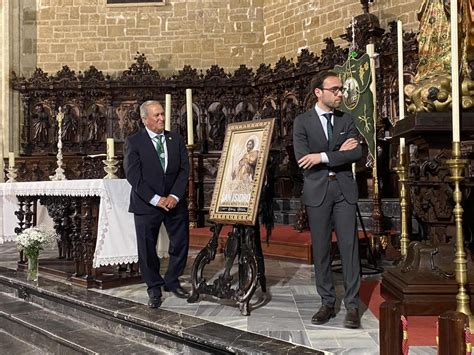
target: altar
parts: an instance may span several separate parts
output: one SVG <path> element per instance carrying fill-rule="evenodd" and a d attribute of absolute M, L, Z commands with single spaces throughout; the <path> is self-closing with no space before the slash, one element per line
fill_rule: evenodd
<path fill-rule="evenodd" d="M 127 212 L 131 187 L 125 179 L 91 179 L 87 180 L 20 182 L 0 184 L 0 191 L 2 202 L 3 233 L 0 237 L 0 243 L 15 240 L 18 233 L 31 226 L 40 225 L 54 229 L 60 238 L 58 260 L 40 260 L 40 267 L 56 274 L 62 274 L 73 282 L 86 287 L 113 287 L 132 277 L 139 279 L 137 264 L 138 258 L 133 214 Z M 159 253 L 162 258 L 167 253 L 167 232 L 162 228 L 159 239 Z M 20 270 L 26 262 L 20 254 L 19 266 Z"/>

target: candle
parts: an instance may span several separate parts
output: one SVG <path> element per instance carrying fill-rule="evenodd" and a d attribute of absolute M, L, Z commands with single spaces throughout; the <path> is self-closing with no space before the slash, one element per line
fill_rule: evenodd
<path fill-rule="evenodd" d="M 399 19 L 397 22 L 397 43 L 398 65 L 398 83 L 399 89 L 398 87 L 399 95 L 399 120 L 405 119 L 404 95 L 404 79 L 403 72 L 404 74 L 403 63 L 403 38 L 402 23 Z M 400 141 L 400 154 L 403 154 L 405 147 L 405 138 L 401 136 Z"/>
<path fill-rule="evenodd" d="M 398 65 L 398 75 L 399 97 L 399 120 L 403 119 L 405 118 L 404 95 L 404 82 L 403 71 L 404 73 L 403 64 L 403 40 L 402 23 L 399 19 L 397 22 L 397 43 Z"/>
<path fill-rule="evenodd" d="M 14 168 L 15 164 L 15 157 L 14 152 L 9 152 L 8 157 L 9 158 L 8 163 L 9 161 L 8 167 L 10 168 Z"/>
<path fill-rule="evenodd" d="M 64 116 L 64 113 L 62 112 L 61 105 L 58 109 L 58 112 L 56 118 L 58 122 L 58 125 L 61 126 Z"/>
<path fill-rule="evenodd" d="M 165 97 L 165 129 L 166 131 L 170 131 L 171 129 L 171 96 L 170 94 L 166 94 Z"/>
<path fill-rule="evenodd" d="M 187 118 L 187 141 L 189 145 L 190 145 L 194 144 L 193 129 L 192 107 L 192 90 L 190 89 L 186 89 L 186 98 Z"/>
<path fill-rule="evenodd" d="M 113 158 L 114 156 L 114 139 L 112 138 L 107 138 L 106 142 L 107 144 L 107 159 L 109 160 Z"/>
<path fill-rule="evenodd" d="M 373 139 L 375 147 L 374 148 L 373 157 L 375 162 L 374 166 L 376 166 L 377 156 L 376 146 L 377 138 L 376 136 L 377 132 L 376 126 L 377 118 L 377 113 L 376 106 L 377 108 L 376 86 L 376 82 L 375 77 L 376 79 L 375 66 L 375 48 L 374 44 L 367 44 L 366 47 L 366 52 L 370 58 L 370 63 L 371 77 L 372 79 L 370 85 L 370 89 L 373 95 L 373 103 L 374 107 L 373 114 L 373 120 L 374 132 Z"/>
<path fill-rule="evenodd" d="M 452 85 L 452 122 L 453 138 L 453 142 L 460 142 L 460 113 L 459 90 L 459 70 L 458 47 L 458 1 L 450 1 L 451 29 L 451 63 Z"/>

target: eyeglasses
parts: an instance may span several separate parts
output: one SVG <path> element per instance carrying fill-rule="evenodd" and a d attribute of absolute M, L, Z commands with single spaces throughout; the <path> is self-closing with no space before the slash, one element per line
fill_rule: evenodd
<path fill-rule="evenodd" d="M 330 88 L 318 88 L 321 90 L 326 90 L 331 92 L 335 95 L 337 95 L 340 91 L 341 95 L 342 93 L 343 95 L 346 90 L 346 88 L 344 87 L 334 87 Z"/>

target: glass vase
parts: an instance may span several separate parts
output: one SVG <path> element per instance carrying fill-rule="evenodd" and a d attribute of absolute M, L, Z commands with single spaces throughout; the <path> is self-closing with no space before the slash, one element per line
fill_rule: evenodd
<path fill-rule="evenodd" d="M 38 265 L 39 251 L 34 251 L 27 254 L 28 261 L 27 280 L 30 281 L 37 281 L 38 279 Z"/>

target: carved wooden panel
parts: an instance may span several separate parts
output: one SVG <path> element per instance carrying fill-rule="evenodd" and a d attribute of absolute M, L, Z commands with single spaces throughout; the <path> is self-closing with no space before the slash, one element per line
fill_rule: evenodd
<path fill-rule="evenodd" d="M 193 88 L 193 120 L 197 157 L 202 163 L 198 164 L 196 176 L 200 210 L 204 211 L 208 208 L 214 180 L 212 171 L 217 168 L 215 154 L 219 155 L 228 123 L 275 117 L 276 125 L 271 147 L 277 160 L 276 178 L 277 196 L 296 197 L 300 195 L 301 175 L 295 161 L 292 146 L 292 129 L 294 117 L 314 106 L 314 96 L 309 90 L 310 79 L 318 72 L 344 62 L 348 58 L 349 48 L 338 47 L 331 38 L 325 38 L 326 46 L 318 56 L 304 48 L 295 60 L 283 57 L 274 65 L 262 64 L 255 70 L 242 65 L 231 74 L 216 64 L 205 71 L 186 66 L 171 77 L 163 77 L 148 63 L 144 54 L 138 53 L 129 69 L 112 76 L 104 74 L 93 66 L 83 72 L 76 73 L 66 65 L 55 74 L 49 74 L 38 68 L 30 78 L 14 77 L 12 87 L 21 93 L 24 120 L 21 135 L 22 156 L 18 160 L 19 180 L 45 180 L 54 173 L 58 126 L 55 118 L 61 105 L 65 115 L 62 130 L 64 162 L 67 179 L 104 177 L 102 158 L 88 158 L 89 155 L 106 153 L 105 138 L 113 137 L 116 143 L 115 150 L 119 160 L 123 155 L 123 141 L 143 126 L 138 112 L 140 104 L 149 99 L 163 100 L 166 93 L 172 94 L 171 128 L 186 137 L 185 89 Z M 379 55 L 377 73 L 378 105 L 381 132 L 397 120 L 396 83 L 396 34 L 394 24 L 385 34 L 372 15 L 357 19 L 356 42 L 359 53 L 363 54 L 367 40 L 375 42 Z M 404 42 L 406 76 L 410 78 L 416 66 L 416 40 L 414 34 L 408 33 Z M 351 42 L 351 28 L 342 37 Z M 384 172 L 380 173 L 382 181 L 388 175 Z M 123 178 L 123 170 L 120 164 L 119 176 Z M 393 184 L 392 178 L 383 183 Z"/>

